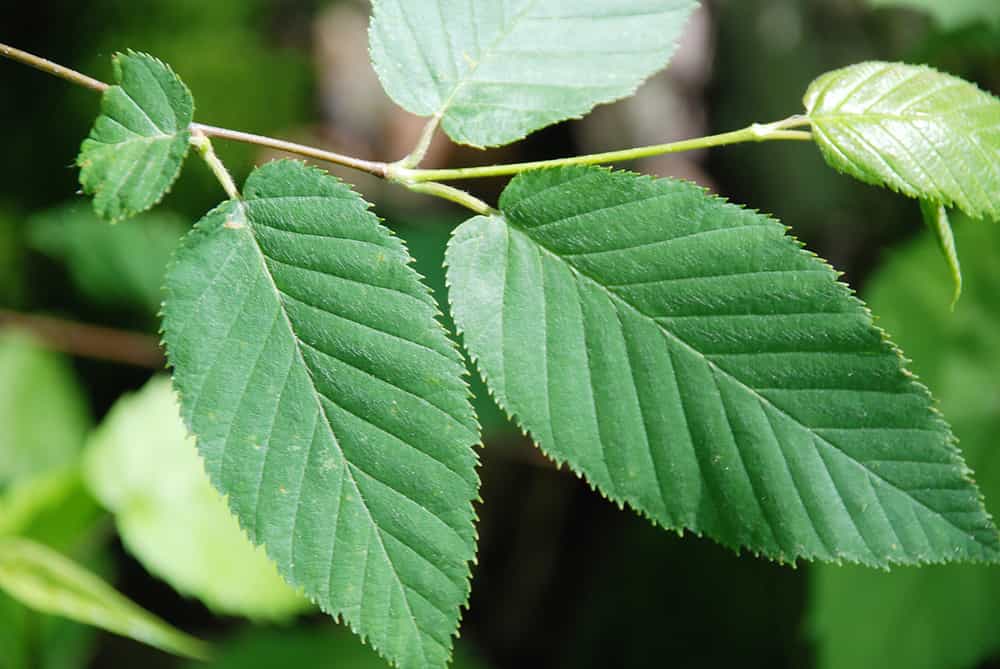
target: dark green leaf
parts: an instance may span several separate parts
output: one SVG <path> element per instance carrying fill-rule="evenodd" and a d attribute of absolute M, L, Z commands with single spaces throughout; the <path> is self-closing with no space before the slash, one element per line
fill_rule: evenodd
<path fill-rule="evenodd" d="M 74 281 L 85 298 L 99 304 L 142 309 L 151 314 L 158 313 L 162 300 L 162 286 L 165 269 L 174 249 L 188 227 L 182 219 L 173 214 L 156 212 L 140 216 L 133 225 L 112 227 L 105 224 L 81 203 L 74 203 L 33 216 L 28 223 L 28 243 L 35 249 L 66 263 Z"/>
<path fill-rule="evenodd" d="M 930 394 L 907 373 L 899 353 L 873 324 L 869 313 L 828 266 L 798 245 L 778 222 L 711 197 L 694 185 L 587 167 L 526 173 L 515 179 L 500 198 L 504 217 L 477 217 L 458 227 L 447 254 L 454 318 L 498 402 L 517 418 L 552 459 L 568 464 L 614 501 L 628 504 L 664 527 L 704 532 L 727 546 L 744 547 L 780 560 L 815 559 L 879 564 L 998 559 L 1000 543 L 944 421 L 933 411 Z"/>
<path fill-rule="evenodd" d="M 459 4 L 440 0 L 375 0 L 370 35 L 372 59 L 386 92 L 401 106 L 417 115 L 438 117 L 446 133 L 456 142 L 478 146 L 505 145 L 547 125 L 586 114 L 596 105 L 632 95 L 641 82 L 666 65 L 690 13 L 698 4 L 693 0 L 581 0 L 574 2 L 547 2 L 536 0 L 473 0 Z"/>
<path fill-rule="evenodd" d="M 883 62 L 866 62 L 824 74 L 810 85 L 804 100 L 815 139 L 828 163 L 836 169 L 869 184 L 885 186 L 909 196 L 960 208 L 973 217 L 1000 218 L 1000 107 L 1000 100 L 970 83 L 927 67 Z"/>
<path fill-rule="evenodd" d="M 163 198 L 179 174 L 189 146 L 190 134 L 188 127 L 193 118 L 193 99 L 187 88 L 168 66 L 149 55 L 130 51 L 114 55 L 115 84 L 103 94 L 101 112 L 88 138 L 83 143 L 77 163 L 81 169 L 80 182 L 85 192 L 94 196 L 94 208 L 98 215 L 110 221 L 119 221 L 151 208 Z"/>
<path fill-rule="evenodd" d="M 264 544 L 286 580 L 301 588 L 327 612 L 341 616 L 382 655 L 404 668 L 445 666 L 469 587 L 469 563 L 475 552 L 473 501 L 478 491 L 474 446 L 479 432 L 470 406 L 461 358 L 436 320 L 436 304 L 411 267 L 404 245 L 381 226 L 364 201 L 341 182 L 299 163 L 284 160 L 261 167 L 245 183 L 245 200 L 226 203 L 208 215 L 184 241 L 167 278 L 164 330 L 184 418 L 196 436 L 210 476 L 254 541 Z"/>

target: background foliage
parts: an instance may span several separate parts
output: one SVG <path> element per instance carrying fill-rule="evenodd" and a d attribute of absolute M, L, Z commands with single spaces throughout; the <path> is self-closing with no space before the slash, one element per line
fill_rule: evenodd
<path fill-rule="evenodd" d="M 805 567 L 795 570 L 736 555 L 708 541 L 669 536 L 594 497 L 585 484 L 542 461 L 474 385 L 485 432 L 479 559 L 456 666 L 646 667 L 652 657 L 670 657 L 675 666 L 894 666 L 988 667 L 1000 648 L 994 569 L 967 567 L 881 572 Z M 0 444 L 0 533 L 20 533 L 60 550 L 113 582 L 123 593 L 187 631 L 217 643 L 215 666 L 380 665 L 349 633 L 307 612 L 279 627 L 212 612 L 198 599 L 196 589 L 157 569 L 73 473 L 86 444 L 111 430 L 108 411 L 123 393 L 143 388 L 152 370 L 54 353 L 7 331 L 12 312 L 39 313 L 155 335 L 159 277 L 174 240 L 221 195 L 210 174 L 194 160 L 154 221 L 112 228 L 95 222 L 68 168 L 97 110 L 97 97 L 24 69 L 0 62 L 0 82 L 20 104 L 0 106 L 0 123 L 11 128 L 0 169 L 0 411 L 6 430 Z M 397 158 L 415 140 L 418 125 L 381 98 L 362 41 L 367 3 L 296 0 L 153 0 L 138 10 L 127 0 L 23 2 L 5 13 L 0 39 L 108 80 L 110 53 L 132 47 L 169 61 L 197 95 L 200 121 L 244 130 L 295 137 L 374 157 Z M 646 85 L 633 102 L 600 109 L 589 121 L 546 129 L 515 149 L 501 149 L 475 160 L 533 159 L 719 131 L 782 117 L 799 108 L 802 90 L 821 72 L 869 58 L 927 63 L 1000 92 L 1000 30 L 993 0 L 871 2 L 840 0 L 718 0 L 696 18 L 671 70 Z M 948 275 L 922 225 L 916 204 L 833 174 L 809 147 L 779 144 L 722 149 L 697 160 L 646 162 L 639 169 L 696 178 L 741 203 L 774 213 L 866 295 L 942 402 L 988 497 L 1000 498 L 1000 484 L 989 465 L 1000 404 L 996 396 L 996 272 L 989 259 L 1000 237 L 982 224 L 962 223 L 956 233 L 966 267 L 966 295 L 951 315 Z M 123 640 L 36 614 L 0 596 L 0 667 L 185 666 L 185 662 Z M 363 181 L 358 186 L 409 244 L 417 268 L 442 300 L 444 244 L 459 212 Z M 241 183 L 255 163 L 272 157 L 247 147 L 220 143 L 218 149 Z M 431 161 L 461 164 L 472 150 L 432 146 Z M 478 194 L 494 199 L 501 184 L 485 182 Z"/>

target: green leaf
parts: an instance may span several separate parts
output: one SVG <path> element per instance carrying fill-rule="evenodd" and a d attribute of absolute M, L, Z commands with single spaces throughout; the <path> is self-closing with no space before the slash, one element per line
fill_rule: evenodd
<path fill-rule="evenodd" d="M 884 186 L 908 196 L 957 207 L 974 217 L 1000 219 L 1000 101 L 973 84 L 927 67 L 881 62 L 866 62 L 824 74 L 810 85 L 804 100 L 815 139 L 829 165 L 868 184 Z"/>
<path fill-rule="evenodd" d="M 256 544 L 263 543 L 285 577 L 332 615 L 341 616 L 383 656 L 404 668 L 445 666 L 469 587 L 469 562 L 475 553 L 474 501 L 478 488 L 474 446 L 479 432 L 469 403 L 461 357 L 436 320 L 436 304 L 413 270 L 404 245 L 379 224 L 365 202 L 340 181 L 293 161 L 279 161 L 258 168 L 245 183 L 244 200 L 227 202 L 205 217 L 183 243 L 168 276 L 163 328 L 184 418 L 196 436 L 210 476 Z"/>
<path fill-rule="evenodd" d="M 693 0 L 588 0 L 576 2 L 551 2 L 535 0 L 475 0 L 458 4 L 439 0 L 375 0 L 370 35 L 372 60 L 384 88 L 396 103 L 417 115 L 438 117 L 446 133 L 457 142 L 481 147 L 507 144 L 547 125 L 584 115 L 596 105 L 630 96 L 642 81 L 666 65 L 690 13 L 698 4 Z"/>
<path fill-rule="evenodd" d="M 995 334 L 1000 324 L 1000 282 L 996 270 L 996 250 L 1000 244 L 1000 228 L 957 221 L 954 233 L 964 249 L 964 269 L 968 280 L 965 295 L 952 314 L 940 308 L 952 291 L 951 283 L 943 273 L 926 271 L 938 258 L 935 241 L 928 235 L 895 254 L 872 280 L 868 296 L 884 324 L 907 348 L 921 377 L 933 385 L 943 410 L 950 417 L 991 512 L 1000 512 L 1000 450 L 995 446 L 1000 424 L 1000 341 Z M 809 628 L 817 643 L 819 668 L 834 669 L 873 666 L 913 669 L 972 669 L 1000 651 L 1000 572 L 995 567 L 975 565 L 946 565 L 912 569 L 900 569 L 888 574 L 856 569 L 815 568 L 811 573 Z"/>
<path fill-rule="evenodd" d="M 942 25 L 949 28 L 953 28 L 980 21 L 991 23 L 1000 23 L 1000 4 L 993 0 L 868 0 L 873 7 L 889 7 L 910 8 L 927 12 Z"/>
<path fill-rule="evenodd" d="M 33 248 L 67 264 L 72 278 L 82 294 L 90 301 L 107 306 L 139 308 L 153 314 L 158 313 L 162 300 L 162 284 L 166 267 L 175 247 L 189 226 L 179 217 L 170 213 L 150 213 L 139 217 L 133 225 L 112 227 L 105 224 L 86 207 L 78 202 L 53 209 L 34 216 L 28 222 L 28 244 Z"/>
<path fill-rule="evenodd" d="M 250 544 L 222 498 L 210 484 L 196 450 L 180 418 L 179 409 L 168 378 L 153 378 L 141 391 L 118 401 L 88 443 L 85 465 L 87 483 L 105 507 L 115 514 L 116 524 L 125 546 L 148 570 L 186 595 L 195 596 L 217 613 L 264 619 L 286 619 L 310 607 L 308 602 L 286 585 L 263 550 Z"/>
<path fill-rule="evenodd" d="M 130 51 L 113 57 L 115 84 L 103 94 L 101 112 L 88 138 L 83 142 L 77 164 L 81 168 L 80 182 L 85 192 L 94 196 L 94 208 L 98 215 L 113 222 L 133 216 L 156 205 L 169 190 L 179 174 L 188 150 L 190 135 L 188 128 L 193 119 L 194 103 L 189 90 L 167 65 L 146 54 Z"/>
<path fill-rule="evenodd" d="M 962 293 L 963 282 L 961 267 L 951 225 L 946 207 L 921 199 L 920 206 L 923 219 L 928 228 L 936 238 L 947 263 L 954 287 L 950 305 L 953 310 Z"/>
<path fill-rule="evenodd" d="M 200 641 L 175 629 L 122 596 L 96 576 L 44 545 L 22 538 L 6 537 L 0 539 L 0 588 L 27 606 L 49 614 L 61 616 L 101 628 L 142 642 L 172 653 L 194 658 L 206 658 L 207 646 Z"/>
<path fill-rule="evenodd" d="M 86 399 L 75 378 L 72 369 L 62 356 L 42 349 L 27 336 L 14 332 L 0 333 L 0 423 L 3 427 L 3 437 L 0 441 L 0 488 L 15 481 L 41 473 L 68 467 L 76 459 L 91 425 Z"/>
<path fill-rule="evenodd" d="M 551 458 L 568 465 L 618 504 L 626 503 L 664 527 L 705 533 L 727 546 L 747 548 L 779 560 L 814 559 L 879 564 L 998 559 L 1000 542 L 945 424 L 932 409 L 929 393 L 908 374 L 898 353 L 831 268 L 800 247 L 777 221 L 709 196 L 695 185 L 590 167 L 525 173 L 511 182 L 500 200 L 504 217 L 475 217 L 457 229 L 447 255 L 454 318 L 497 401 L 512 414 Z"/>

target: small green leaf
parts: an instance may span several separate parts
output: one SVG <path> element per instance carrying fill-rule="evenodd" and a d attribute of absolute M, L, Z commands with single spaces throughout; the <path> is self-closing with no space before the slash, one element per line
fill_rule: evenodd
<path fill-rule="evenodd" d="M 828 266 L 800 247 L 777 221 L 715 199 L 694 185 L 590 167 L 525 173 L 511 182 L 500 200 L 503 216 L 472 218 L 457 229 L 446 256 L 454 319 L 497 401 L 527 429 L 545 453 L 577 471 L 612 500 L 627 504 L 666 528 L 689 528 L 735 548 L 745 547 L 784 562 L 802 558 L 878 565 L 969 560 L 995 561 L 1000 555 L 1000 540 L 945 424 L 933 410 L 930 395 L 904 368 L 900 354 L 873 324 L 870 314 Z"/>
<path fill-rule="evenodd" d="M 961 295 L 963 283 L 961 267 L 951 225 L 946 207 L 926 200 L 920 200 L 920 207 L 924 222 L 937 240 L 942 253 L 945 257 L 954 287 L 950 305 L 953 310 Z"/>
<path fill-rule="evenodd" d="M 0 488 L 17 480 L 70 466 L 75 461 L 91 425 L 86 399 L 74 376 L 72 369 L 62 356 L 43 349 L 27 336 L 14 332 L 0 333 L 0 420 L 4 433 L 0 443 Z"/>
<path fill-rule="evenodd" d="M 245 183 L 244 200 L 227 202 L 206 216 L 183 242 L 167 277 L 164 334 L 185 421 L 196 435 L 209 475 L 255 543 L 263 543 L 285 577 L 332 615 L 341 617 L 382 655 L 404 669 L 443 667 L 449 658 L 461 608 L 469 594 L 469 563 L 475 555 L 474 500 L 478 493 L 475 451 L 479 431 L 469 402 L 461 357 L 436 320 L 437 305 L 412 269 L 405 247 L 382 226 L 361 198 L 340 181 L 295 161 L 277 161 L 257 169 Z"/>
<path fill-rule="evenodd" d="M 972 217 L 1000 219 L 1000 101 L 973 84 L 927 67 L 881 62 L 866 62 L 824 74 L 810 85 L 804 100 L 817 144 L 830 166 L 869 184 L 884 186 L 913 198 L 924 199 L 960 208 Z"/>
<path fill-rule="evenodd" d="M 868 0 L 873 7 L 889 7 L 910 8 L 927 12 L 945 28 L 954 28 L 980 21 L 984 21 L 988 23 L 1000 24 L 1000 4 L 995 0 Z"/>
<path fill-rule="evenodd" d="M 583 116 L 596 105 L 630 96 L 642 81 L 666 65 L 690 13 L 698 4 L 693 0 L 584 0 L 573 2 L 541 2 L 537 0 L 474 0 L 459 4 L 438 0 L 375 0 L 370 35 L 372 60 L 384 87 L 392 99 L 413 114 L 440 118 L 444 131 L 456 142 L 482 147 L 506 144 L 553 123 Z"/>
<path fill-rule="evenodd" d="M 209 482 L 192 440 L 187 434 L 168 378 L 154 378 L 138 393 L 119 400 L 88 442 L 85 469 L 87 482 L 103 505 L 115 514 L 116 524 L 125 547 L 150 571 L 184 594 L 195 596 L 217 613 L 263 619 L 284 619 L 309 608 L 309 603 L 287 586 L 263 551 L 250 543 L 218 493 Z"/>
<path fill-rule="evenodd" d="M 934 387 L 943 411 L 948 415 L 993 515 L 1000 511 L 1000 453 L 995 440 L 1000 427 L 1000 341 L 995 334 L 1000 325 L 999 286 L 995 253 L 1000 244 L 1000 228 L 959 221 L 954 232 L 963 247 L 964 270 L 968 280 L 965 295 L 953 314 L 940 309 L 953 287 L 944 273 L 927 273 L 927 265 L 937 262 L 939 252 L 929 235 L 898 251 L 871 280 L 868 297 L 883 323 L 913 355 L 916 371 Z M 850 669 L 879 666 L 888 669 L 972 669 L 1000 652 L 1000 570 L 991 565 L 943 565 L 883 573 L 850 568 L 819 567 L 810 571 L 809 629 L 817 644 L 817 666 L 823 669 Z"/>
<path fill-rule="evenodd" d="M 35 249 L 67 264 L 72 278 L 82 294 L 90 301 L 106 306 L 138 308 L 152 314 L 158 313 L 162 300 L 162 285 L 166 267 L 175 247 L 189 226 L 179 217 L 170 213 L 153 212 L 137 218 L 134 225 L 110 227 L 105 224 L 80 202 L 53 209 L 34 216 L 28 222 L 28 245 Z"/>
<path fill-rule="evenodd" d="M 113 56 L 115 83 L 103 95 L 100 114 L 88 138 L 83 142 L 77 164 L 81 168 L 80 182 L 85 192 L 94 196 L 94 208 L 98 215 L 113 222 L 133 216 L 156 205 L 169 190 L 179 174 L 188 150 L 190 135 L 188 128 L 193 119 L 194 102 L 187 88 L 168 66 L 149 55 L 130 51 Z"/>
<path fill-rule="evenodd" d="M 46 546 L 27 539 L 12 537 L 0 538 L 0 588 L 25 605 L 45 613 L 61 616 L 91 625 L 122 635 L 175 654 L 202 659 L 208 656 L 208 648 L 204 643 L 173 628 L 121 595 L 99 578 Z"/>

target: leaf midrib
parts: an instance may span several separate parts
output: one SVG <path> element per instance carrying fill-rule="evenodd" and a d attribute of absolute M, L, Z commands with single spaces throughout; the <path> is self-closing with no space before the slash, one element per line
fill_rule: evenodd
<path fill-rule="evenodd" d="M 564 259 L 560 255 L 533 238 L 527 231 L 520 228 L 501 215 L 496 218 L 509 230 L 522 235 L 544 253 L 567 266 L 569 270 L 583 281 L 589 282 L 598 288 L 611 300 L 630 310 L 645 320 L 650 321 L 667 337 L 708 365 L 712 370 L 729 378 L 747 391 L 762 404 L 770 407 L 804 429 L 818 441 L 847 459 L 867 475 L 880 481 L 890 488 L 904 495 L 931 514 L 942 519 L 965 540 L 969 539 L 969 534 L 948 517 L 932 509 L 926 504 L 898 486 L 867 467 L 862 463 L 803 423 L 728 371 L 722 368 L 692 345 L 615 292 L 608 289 L 604 284 Z M 997 555 L 997 549 L 984 544 L 976 537 L 973 537 L 974 543 Z M 885 510 L 880 499 L 879 504 Z"/>
<path fill-rule="evenodd" d="M 305 360 L 302 349 L 302 344 L 287 312 L 282 294 L 267 265 L 266 257 L 257 239 L 247 208 L 248 201 L 234 201 L 235 209 L 243 219 L 244 226 L 250 239 L 261 268 L 273 293 L 281 315 L 295 344 L 295 356 L 305 371 L 308 378 L 312 396 L 317 406 L 323 425 L 346 465 L 345 470 L 350 470 L 348 477 L 369 520 L 371 526 L 375 528 L 379 546 L 387 563 L 391 566 L 396 585 L 403 593 L 402 599 L 405 605 L 408 618 L 419 642 L 420 653 L 424 666 L 430 666 L 425 647 L 425 634 L 418 623 L 410 605 L 409 598 L 406 594 L 408 587 L 401 579 L 394 562 L 388 552 L 381 534 L 383 530 L 373 517 L 367 501 L 358 484 L 353 469 L 355 465 L 345 454 L 334 431 L 322 400 L 322 395 L 316 385 L 312 370 Z M 365 596 L 362 589 L 361 600 Z"/>

